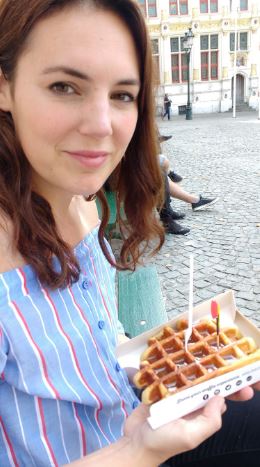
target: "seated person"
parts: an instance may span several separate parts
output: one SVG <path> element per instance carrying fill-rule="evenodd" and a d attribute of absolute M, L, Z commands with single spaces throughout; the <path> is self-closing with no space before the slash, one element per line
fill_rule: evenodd
<path fill-rule="evenodd" d="M 200 195 L 191 194 L 180 187 L 177 183 L 170 179 L 169 184 L 170 196 L 176 198 L 192 205 L 192 210 L 196 211 L 204 209 L 218 201 L 218 197 L 212 198 L 207 198 Z M 168 158 L 163 154 L 159 154 L 160 165 L 165 174 L 169 177 L 169 173 L 170 163 Z"/>

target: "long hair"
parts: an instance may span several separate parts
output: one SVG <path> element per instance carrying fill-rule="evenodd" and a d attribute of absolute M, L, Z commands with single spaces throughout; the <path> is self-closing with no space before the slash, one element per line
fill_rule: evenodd
<path fill-rule="evenodd" d="M 135 131 L 122 161 L 113 174 L 119 203 L 123 202 L 128 225 L 123 229 L 125 236 L 117 267 L 121 269 L 134 269 L 140 257 L 152 238 L 157 238 L 158 242 L 153 251 L 160 249 L 164 239 L 163 230 L 155 213 L 156 207 L 160 204 L 162 195 L 162 180 L 157 156 L 158 146 L 155 122 L 152 72 L 153 68 L 150 42 L 142 13 L 134 0 L 22 0 L 0 0 L 0 68 L 5 78 L 11 83 L 15 76 L 17 63 L 21 54 L 26 47 L 29 34 L 37 22 L 65 8 L 71 7 L 75 4 L 89 3 L 99 9 L 112 11 L 125 23 L 133 38 L 136 48 L 139 65 L 141 86 L 138 102 L 138 118 Z M 71 248 L 63 240 L 57 230 L 50 204 L 32 189 L 31 169 L 16 134 L 11 114 L 0 110 L 0 210 L 12 221 L 14 232 L 14 246 L 34 269 L 40 280 L 51 288 L 63 287 L 78 280 L 80 271 L 78 263 Z M 103 191 L 101 189 L 97 194 L 102 206 L 103 213 L 98 236 L 103 253 L 111 264 L 115 264 L 108 251 L 105 240 L 105 230 L 109 216 L 109 211 Z M 60 271 L 55 270 L 53 263 L 53 254 L 57 257 L 60 263 Z M 125 222 L 120 218 L 120 228 Z"/>

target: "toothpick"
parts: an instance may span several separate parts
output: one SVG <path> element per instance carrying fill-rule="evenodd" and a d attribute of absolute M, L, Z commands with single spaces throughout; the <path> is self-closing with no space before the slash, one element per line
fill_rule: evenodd
<path fill-rule="evenodd" d="M 212 300 L 211 303 L 211 314 L 212 318 L 216 320 L 216 324 L 217 340 L 217 348 L 219 351 L 220 343 L 219 335 L 220 331 L 220 305 L 214 300 Z"/>
<path fill-rule="evenodd" d="M 219 334 L 219 316 L 218 316 L 216 321 L 217 325 L 217 349 L 219 350 L 220 345 Z"/>
<path fill-rule="evenodd" d="M 188 327 L 185 331 L 185 350 L 187 351 L 188 342 L 192 332 L 192 325 L 193 321 L 192 317 L 193 313 L 193 279 L 194 263 L 194 259 L 192 253 L 190 256 L 190 267 L 189 286 L 189 299 L 188 318 Z"/>
<path fill-rule="evenodd" d="M 216 320 L 217 330 L 217 347 L 219 351 L 220 343 L 220 335 L 219 337 L 220 331 L 220 306 L 218 302 L 218 315 Z"/>

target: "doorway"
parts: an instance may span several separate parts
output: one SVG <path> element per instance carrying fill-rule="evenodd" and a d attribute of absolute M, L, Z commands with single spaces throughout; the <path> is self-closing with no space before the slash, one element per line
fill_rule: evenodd
<path fill-rule="evenodd" d="M 236 105 L 243 104 L 245 95 L 244 97 L 245 92 L 244 91 L 245 85 L 245 81 L 244 77 L 240 74 L 237 74 L 236 77 Z M 233 104 L 233 92 L 234 80 L 234 76 L 232 79 L 232 106 Z"/>

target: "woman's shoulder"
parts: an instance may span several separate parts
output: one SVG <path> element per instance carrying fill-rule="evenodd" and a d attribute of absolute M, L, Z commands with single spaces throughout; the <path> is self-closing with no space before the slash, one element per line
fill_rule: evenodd
<path fill-rule="evenodd" d="M 10 219 L 0 210 L 0 274 L 23 266 L 27 263 L 14 245 L 13 225 Z M 99 224 L 99 221 L 95 202 L 86 202 L 81 196 L 77 203 L 77 208 L 79 219 L 77 228 L 75 232 L 68 229 L 60 229 L 67 234 L 62 235 L 64 240 L 72 247 L 76 246 L 79 242 Z"/>
<path fill-rule="evenodd" d="M 5 272 L 22 266 L 26 263 L 19 252 L 15 249 L 13 239 L 13 226 L 11 221 L 4 215 L 0 212 L 0 259 L 1 257 L 0 264 L 0 274 Z"/>

